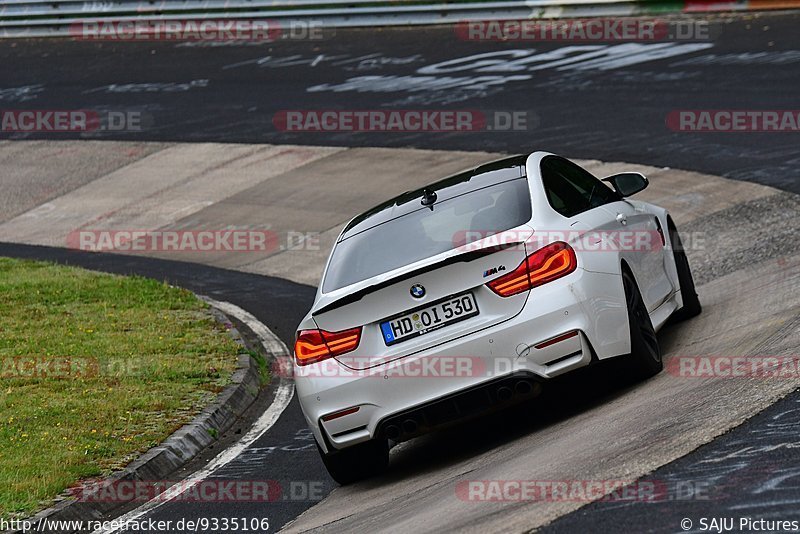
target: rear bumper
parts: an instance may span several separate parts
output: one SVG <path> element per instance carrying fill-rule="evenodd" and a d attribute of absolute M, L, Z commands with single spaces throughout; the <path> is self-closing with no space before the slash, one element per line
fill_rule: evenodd
<path fill-rule="evenodd" d="M 614 294 L 616 276 L 590 272 L 580 269 L 562 280 L 532 290 L 525 305 L 519 314 L 503 322 L 424 351 L 370 369 L 356 370 L 346 367 L 334 359 L 294 370 L 297 393 L 307 421 L 322 448 L 344 448 L 379 436 L 394 439 L 406 439 L 452 420 L 513 401 L 516 386 L 518 398 L 534 393 L 536 383 L 588 365 L 594 352 L 601 358 L 629 352 L 629 345 L 624 296 Z M 509 400 L 497 391 L 508 386 L 513 394 Z M 331 419 L 337 412 L 355 407 L 359 410 Z M 577 334 L 548 345 L 551 340 L 570 332 Z M 528 392 L 526 385 L 517 386 L 517 382 L 527 382 L 533 391 Z"/>
<path fill-rule="evenodd" d="M 382 438 L 403 441 L 462 420 L 487 413 L 500 408 L 528 399 L 536 397 L 541 391 L 541 378 L 531 373 L 515 373 L 485 382 L 476 386 L 440 398 L 423 405 L 390 415 L 378 423 L 375 435 Z"/>

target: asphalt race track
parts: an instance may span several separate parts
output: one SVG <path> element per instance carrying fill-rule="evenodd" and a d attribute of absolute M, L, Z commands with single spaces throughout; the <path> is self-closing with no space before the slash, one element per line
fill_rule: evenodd
<path fill-rule="evenodd" d="M 798 14 L 717 16 L 708 29 L 711 39 L 642 43 L 578 43 L 570 46 L 585 47 L 540 60 L 537 56 L 564 49 L 564 43 L 469 41 L 458 38 L 452 27 L 378 31 L 340 30 L 325 39 L 244 46 L 212 46 L 207 43 L 50 41 L 0 42 L 0 103 L 5 108 L 34 109 L 84 109 L 138 111 L 146 115 L 140 132 L 96 132 L 88 135 L 97 138 L 405 147 L 522 152 L 533 146 L 585 158 L 638 162 L 701 171 L 800 192 L 795 135 L 672 132 L 665 123 L 670 111 L 700 109 L 794 109 L 800 74 L 800 47 L 796 31 L 800 18 Z M 470 133 L 288 133 L 277 129 L 272 120 L 278 110 L 388 109 L 476 109 L 490 115 L 496 112 L 529 112 L 525 131 Z M 437 89 L 428 78 L 458 78 L 458 87 Z M 493 64 L 486 69 L 487 58 L 463 59 L 490 52 Z"/>
<path fill-rule="evenodd" d="M 643 384 L 621 384 L 609 366 L 554 382 L 536 402 L 397 446 L 387 475 L 341 489 L 326 475 L 294 399 L 274 427 L 214 476 L 222 479 L 277 480 L 284 487 L 317 487 L 319 497 L 284 495 L 274 503 L 165 503 L 147 517 L 270 517 L 271 530 L 344 532 L 401 531 L 618 532 L 681 532 L 682 520 L 718 516 L 796 520 L 800 491 L 797 457 L 800 405 L 799 380 L 686 378 L 669 366 L 683 356 L 795 356 L 800 345 L 800 255 L 792 244 L 800 227 L 800 180 L 797 133 L 692 133 L 671 131 L 664 123 L 670 111 L 686 109 L 794 109 L 800 72 L 799 14 L 717 18 L 712 23 L 712 40 L 662 43 L 627 62 L 615 43 L 593 49 L 596 58 L 533 69 L 548 62 L 491 62 L 492 86 L 475 65 L 445 74 L 444 62 L 489 52 L 530 59 L 533 49 L 557 62 L 566 44 L 463 42 L 448 28 L 340 32 L 321 41 L 242 46 L 159 43 L 91 43 L 66 40 L 0 41 L 0 107 L 4 109 L 89 109 L 139 111 L 148 119 L 143 131 L 11 135 L 0 147 L 0 255 L 46 259 L 110 272 L 139 274 L 165 280 L 247 309 L 291 347 L 296 324 L 308 308 L 330 243 L 350 216 L 391 195 L 499 155 L 544 148 L 578 159 L 600 176 L 626 169 L 645 171 L 652 183 L 641 197 L 666 206 L 694 245 L 688 252 L 705 312 L 698 319 L 666 328 L 659 336 L 669 369 Z M 277 129 L 272 117 L 283 109 L 472 109 L 486 114 L 528 111 L 529 125 L 524 131 L 452 133 L 290 133 Z M 74 230 L 230 228 L 270 228 L 282 240 L 292 232 L 317 235 L 320 247 L 297 250 L 281 247 L 267 254 L 98 254 L 65 249 Z M 457 488 L 469 480 L 638 480 L 666 490 L 655 502 L 566 500 L 485 502 L 465 500 Z M 465 76 L 459 90 L 420 86 L 420 76 Z M 216 451 L 195 461 L 183 475 L 207 462 Z"/>

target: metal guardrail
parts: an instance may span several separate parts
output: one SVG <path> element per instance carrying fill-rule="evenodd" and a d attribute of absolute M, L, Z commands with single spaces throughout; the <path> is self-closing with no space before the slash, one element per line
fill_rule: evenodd
<path fill-rule="evenodd" d="M 409 25 L 449 23 L 467 20 L 600 16 L 617 16 L 679 12 L 685 7 L 684 0 L 496 0 L 492 1 L 456 0 L 438 2 L 385 0 L 52 0 L 0 0 L 0 38 L 69 36 L 71 26 L 87 21 L 133 21 L 265 19 L 278 22 L 293 20 L 315 20 L 325 27 L 345 27 L 387 25 Z M 736 0 L 733 9 L 747 9 L 749 0 Z"/>
<path fill-rule="evenodd" d="M 510 1 L 444 3 L 413 5 L 401 5 L 394 1 L 325 0 L 324 6 L 320 4 L 320 0 L 287 0 L 279 2 L 265 0 L 162 0 L 155 2 L 136 0 L 62 0 L 55 2 L 49 2 L 38 0 L 21 0 L 26 3 L 0 7 L 0 22 L 19 17 L 33 18 L 40 17 L 51 19 L 61 18 L 69 15 L 98 16 L 162 13 L 223 14 L 234 14 L 239 11 L 262 11 L 265 16 L 272 12 L 280 13 L 297 11 L 306 14 L 311 13 L 323 16 L 334 14 L 361 13 L 366 11 L 398 13 L 422 12 L 472 11 L 490 9 L 522 8 L 531 11 L 532 5 L 540 4 L 545 7 L 549 4 L 557 4 L 559 0 L 544 0 L 540 2 Z"/>
<path fill-rule="evenodd" d="M 642 4 L 680 4 L 683 0 L 498 0 L 490 1 L 460 0 L 420 1 L 376 0 L 52 0 L 0 0 L 0 37 L 38 37 L 70 35 L 70 25 L 89 20 L 116 21 L 145 20 L 229 19 L 268 19 L 280 22 L 295 19 L 315 20 L 328 27 L 431 24 L 483 19 L 552 17 L 567 14 L 573 16 L 634 14 Z"/>

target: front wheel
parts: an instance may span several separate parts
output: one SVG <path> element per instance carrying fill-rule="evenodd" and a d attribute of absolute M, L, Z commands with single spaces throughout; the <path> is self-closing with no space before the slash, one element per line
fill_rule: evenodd
<path fill-rule="evenodd" d="M 333 479 L 341 485 L 345 485 L 377 475 L 385 471 L 388 466 L 389 456 L 389 445 L 386 439 L 375 439 L 348 447 L 341 450 L 336 450 L 326 453 L 319 449 L 324 465 Z"/>
<path fill-rule="evenodd" d="M 628 313 L 631 347 L 631 352 L 628 357 L 628 371 L 631 378 L 641 380 L 656 375 L 663 369 L 663 363 L 659 343 L 651 320 L 637 285 L 633 277 L 628 271 L 624 270 L 622 275 Z"/>
<path fill-rule="evenodd" d="M 670 240 L 671 240 L 681 294 L 683 302 L 683 307 L 672 315 L 672 320 L 676 322 L 684 320 L 700 315 L 702 307 L 695 289 L 694 281 L 685 251 L 679 234 L 675 228 L 671 226 L 670 231 Z"/>

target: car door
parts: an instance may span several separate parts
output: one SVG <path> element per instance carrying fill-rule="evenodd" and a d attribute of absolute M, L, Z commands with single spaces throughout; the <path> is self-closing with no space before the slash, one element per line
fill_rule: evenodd
<path fill-rule="evenodd" d="M 625 199 L 618 199 L 603 206 L 615 220 L 616 230 L 613 234 L 620 248 L 622 255 L 628 263 L 636 264 L 636 278 L 648 311 L 652 312 L 672 294 L 674 289 L 667 273 L 666 250 L 663 244 L 663 231 L 654 214 L 648 212 L 642 203 Z"/>

